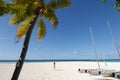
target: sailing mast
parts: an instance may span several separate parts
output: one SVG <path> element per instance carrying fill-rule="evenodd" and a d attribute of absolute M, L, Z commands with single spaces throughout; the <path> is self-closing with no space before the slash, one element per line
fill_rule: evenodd
<path fill-rule="evenodd" d="M 114 36 L 110 25 L 108 21 L 107 24 L 112 37 L 112 39 L 115 45 L 119 58 L 120 58 L 120 53 L 118 45 L 116 40 Z"/>
<path fill-rule="evenodd" d="M 100 66 L 98 58 L 98 53 L 94 39 L 92 31 L 92 28 L 90 27 L 91 38 L 93 43 L 94 51 L 95 49 L 96 57 L 97 61 L 99 70 L 100 72 Z"/>
<path fill-rule="evenodd" d="M 102 58 L 103 61 L 106 67 L 108 66 L 106 62 L 104 57 L 103 56 L 100 52 L 99 50 L 99 54 L 101 54 Z"/>

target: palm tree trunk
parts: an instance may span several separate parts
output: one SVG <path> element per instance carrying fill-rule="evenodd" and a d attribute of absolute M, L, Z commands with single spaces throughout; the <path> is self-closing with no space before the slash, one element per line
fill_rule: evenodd
<path fill-rule="evenodd" d="M 18 61 L 17 61 L 13 75 L 11 79 L 12 80 L 18 80 L 19 75 L 21 71 L 23 65 L 27 52 L 29 44 L 29 42 L 32 32 L 33 29 L 38 17 L 40 13 L 39 11 L 43 8 L 41 8 L 40 7 L 36 9 L 34 14 L 36 15 L 36 16 L 32 22 L 30 23 L 31 25 L 29 28 L 24 41 L 22 51 Z"/>

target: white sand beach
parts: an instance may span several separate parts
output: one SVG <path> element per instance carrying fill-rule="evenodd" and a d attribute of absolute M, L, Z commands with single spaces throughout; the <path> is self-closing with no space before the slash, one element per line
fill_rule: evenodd
<path fill-rule="evenodd" d="M 23 67 L 22 71 L 19 77 L 19 80 L 120 80 L 120 79 L 109 77 L 104 77 L 100 75 L 91 75 L 87 73 L 82 73 L 78 72 L 78 68 L 87 69 L 97 69 L 98 67 L 96 62 L 56 62 L 56 69 L 52 68 L 55 66 L 53 66 L 53 62 L 36 62 L 32 63 L 28 62 L 30 63 L 25 63 Z M 15 66 L 15 63 L 0 63 L 0 80 L 10 80 Z M 100 64 L 102 69 L 111 69 L 120 70 L 120 63 L 118 62 L 108 62 L 106 67 L 105 65 L 102 61 Z"/>

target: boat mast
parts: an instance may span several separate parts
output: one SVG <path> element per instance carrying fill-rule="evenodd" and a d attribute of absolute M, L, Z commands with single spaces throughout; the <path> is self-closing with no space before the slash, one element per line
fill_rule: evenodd
<path fill-rule="evenodd" d="M 94 39 L 92 31 L 92 28 L 90 27 L 91 38 L 93 43 L 94 51 L 95 49 L 96 57 L 97 61 L 99 70 L 100 72 L 100 66 L 98 58 L 98 53 Z"/>
<path fill-rule="evenodd" d="M 119 58 L 120 58 L 120 53 L 118 45 L 116 40 L 113 34 L 112 29 L 108 21 L 107 23 L 108 27 L 112 37 L 112 39 L 115 45 Z"/>

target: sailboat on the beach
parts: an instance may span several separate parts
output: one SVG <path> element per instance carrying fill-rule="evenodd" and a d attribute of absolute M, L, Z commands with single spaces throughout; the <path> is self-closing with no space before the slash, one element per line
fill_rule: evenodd
<path fill-rule="evenodd" d="M 100 68 L 100 65 L 98 55 L 98 51 L 96 47 L 95 41 L 93 36 L 92 27 L 90 27 L 90 31 L 91 37 L 92 40 L 95 53 L 98 66 L 98 69 L 94 69 L 89 72 L 94 75 L 98 75 L 102 73 L 101 72 L 104 70 Z"/>
<path fill-rule="evenodd" d="M 101 75 L 105 77 L 115 77 L 120 78 L 120 71 L 112 70 L 105 70 Z M 112 29 L 108 21 L 107 23 L 108 27 L 112 37 L 112 39 L 115 45 L 117 52 L 117 53 L 120 59 L 120 54 L 119 47 L 115 38 L 113 34 Z"/>
<path fill-rule="evenodd" d="M 79 69 L 80 72 L 84 73 L 88 73 L 93 75 L 97 75 L 101 74 L 102 70 L 103 71 L 100 67 L 99 58 L 98 57 L 98 53 L 94 39 L 92 31 L 92 28 L 90 26 L 90 31 L 91 37 L 93 44 L 93 45 L 95 52 L 97 62 L 98 66 L 98 69 Z"/>

